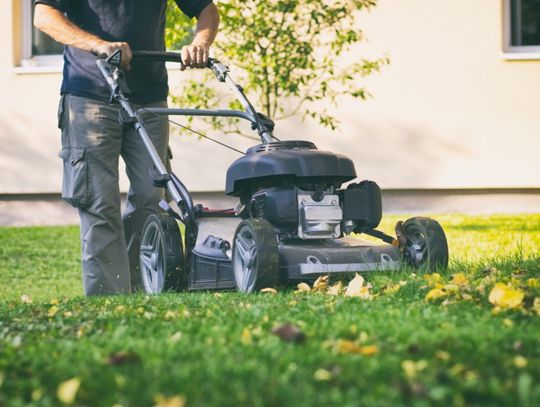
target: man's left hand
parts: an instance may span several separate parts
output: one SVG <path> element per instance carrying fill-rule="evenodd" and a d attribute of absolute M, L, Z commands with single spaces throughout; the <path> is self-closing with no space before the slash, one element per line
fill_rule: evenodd
<path fill-rule="evenodd" d="M 191 44 L 182 48 L 181 53 L 182 59 L 181 70 L 185 70 L 187 67 L 194 68 L 205 68 L 207 64 L 209 56 L 209 47 Z"/>

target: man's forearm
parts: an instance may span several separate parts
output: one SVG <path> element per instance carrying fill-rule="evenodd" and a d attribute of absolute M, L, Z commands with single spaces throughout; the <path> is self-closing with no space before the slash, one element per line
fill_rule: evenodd
<path fill-rule="evenodd" d="M 207 6 L 199 15 L 197 21 L 196 33 L 191 45 L 209 48 L 213 42 L 217 34 L 220 20 L 217 7 L 212 3 Z"/>
<path fill-rule="evenodd" d="M 55 40 L 63 44 L 75 47 L 90 52 L 95 52 L 98 46 L 103 40 L 96 36 L 82 29 L 73 23 L 60 11 L 47 5 L 41 4 L 37 4 L 35 8 L 34 21 L 35 27 L 47 34 Z"/>

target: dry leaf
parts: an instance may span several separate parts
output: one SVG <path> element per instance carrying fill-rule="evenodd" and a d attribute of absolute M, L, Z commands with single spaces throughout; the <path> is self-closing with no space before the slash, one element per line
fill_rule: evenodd
<path fill-rule="evenodd" d="M 176 332 L 168 339 L 172 342 L 178 342 L 182 337 L 182 332 L 178 331 Z"/>
<path fill-rule="evenodd" d="M 420 371 L 424 370 L 427 366 L 427 361 L 423 360 L 421 360 L 417 362 L 410 360 L 404 360 L 401 365 L 404 372 L 406 376 L 410 379 L 414 379 Z"/>
<path fill-rule="evenodd" d="M 32 300 L 30 296 L 26 294 L 23 294 L 20 298 L 21 302 L 25 303 L 26 304 L 31 304 L 32 302 Z"/>
<path fill-rule="evenodd" d="M 81 379 L 77 377 L 68 380 L 61 383 L 58 387 L 57 392 L 57 396 L 60 401 L 65 404 L 72 404 L 75 400 L 78 391 L 81 383 Z"/>
<path fill-rule="evenodd" d="M 459 272 L 452 275 L 452 278 L 451 283 L 461 287 L 465 286 L 469 284 L 469 281 L 463 272 Z"/>
<path fill-rule="evenodd" d="M 313 291 L 320 292 L 326 292 L 328 285 L 329 275 L 324 275 L 326 276 L 321 276 L 317 278 L 313 285 Z"/>
<path fill-rule="evenodd" d="M 178 313 L 174 311 L 170 310 L 167 310 L 164 315 L 164 319 L 168 320 L 177 318 L 178 317 Z"/>
<path fill-rule="evenodd" d="M 276 294 L 278 293 L 276 289 L 269 287 L 268 287 L 260 290 L 261 293 L 266 293 L 274 295 L 278 295 Z"/>
<path fill-rule="evenodd" d="M 272 329 L 272 333 L 276 335 L 284 341 L 288 342 L 292 342 L 299 343 L 304 342 L 306 338 L 305 334 L 301 330 L 301 329 L 294 325 L 286 323 L 288 324 L 283 324 Z"/>
<path fill-rule="evenodd" d="M 425 301 L 430 301 L 445 297 L 447 294 L 445 291 L 439 288 L 433 288 L 427 293 L 425 297 Z"/>
<path fill-rule="evenodd" d="M 343 283 L 340 281 L 337 282 L 337 283 L 329 287 L 328 286 L 327 294 L 336 296 L 341 294 L 341 293 L 343 289 Z"/>
<path fill-rule="evenodd" d="M 366 356 L 370 356 L 375 354 L 379 352 L 378 346 L 374 345 L 369 345 L 363 346 L 359 345 L 355 342 L 350 340 L 341 339 L 336 342 L 336 349 L 338 353 L 347 354 L 357 354 Z"/>
<path fill-rule="evenodd" d="M 540 316 L 540 297 L 536 297 L 534 300 L 532 308 L 533 311 L 537 313 L 536 314 Z"/>
<path fill-rule="evenodd" d="M 179 395 L 168 398 L 167 398 L 162 395 L 157 395 L 154 399 L 155 403 L 154 407 L 184 407 L 186 403 L 186 400 L 184 396 Z"/>
<path fill-rule="evenodd" d="M 332 374 L 330 371 L 321 368 L 314 372 L 314 379 L 317 381 L 327 381 L 331 380 L 333 375 Z"/>
<path fill-rule="evenodd" d="M 304 282 L 302 282 L 297 285 L 297 291 L 302 292 L 309 292 L 311 291 L 311 287 L 306 283 Z"/>
<path fill-rule="evenodd" d="M 503 309 L 513 309 L 519 307 L 522 303 L 524 296 L 523 291 L 514 288 L 508 285 L 501 283 L 497 283 L 490 292 L 489 297 L 489 302 L 495 306 L 499 307 Z"/>
<path fill-rule="evenodd" d="M 248 345 L 252 344 L 253 340 L 252 341 L 252 336 L 251 332 L 248 328 L 244 328 L 242 332 L 240 340 L 244 345 Z"/>
<path fill-rule="evenodd" d="M 128 363 L 135 363 L 140 361 L 139 355 L 134 352 L 126 351 L 118 351 L 120 352 L 113 353 L 108 356 L 105 362 L 109 365 L 122 365 Z"/>
<path fill-rule="evenodd" d="M 47 313 L 48 317 L 53 317 L 57 314 L 58 310 L 58 307 L 55 305 L 54 305 L 50 307 Z"/>
<path fill-rule="evenodd" d="M 364 287 L 364 278 L 358 274 L 356 273 L 355 272 L 355 277 L 350 281 L 347 287 L 345 294 L 345 296 L 356 297 L 356 296 L 360 297 L 362 294 L 361 292 Z"/>
<path fill-rule="evenodd" d="M 523 368 L 527 366 L 528 362 L 526 358 L 520 355 L 516 355 L 518 356 L 515 356 L 513 361 L 515 366 L 518 368 Z"/>

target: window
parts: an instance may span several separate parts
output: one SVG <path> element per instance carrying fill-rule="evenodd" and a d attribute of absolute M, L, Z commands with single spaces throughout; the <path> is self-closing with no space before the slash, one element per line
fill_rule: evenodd
<path fill-rule="evenodd" d="M 24 0 L 22 10 L 22 48 L 23 46 L 21 66 L 26 67 L 61 66 L 62 62 L 63 45 L 57 42 L 47 35 L 38 30 L 33 26 L 34 4 L 34 0 Z"/>
<path fill-rule="evenodd" d="M 528 53 L 532 52 L 540 54 L 540 0 L 505 0 L 505 51 L 512 53 L 516 52 L 521 53 Z"/>

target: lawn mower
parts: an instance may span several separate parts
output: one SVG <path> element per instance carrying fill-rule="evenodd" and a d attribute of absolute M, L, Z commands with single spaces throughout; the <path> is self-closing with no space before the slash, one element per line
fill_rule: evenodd
<path fill-rule="evenodd" d="M 165 189 L 167 198 L 159 202 L 162 212 L 149 215 L 142 229 L 140 251 L 140 273 L 145 292 L 154 294 L 171 290 L 237 290 L 248 293 L 268 287 L 314 280 L 321 275 L 373 271 L 398 270 L 404 265 L 431 270 L 437 267 L 446 267 L 448 262 L 448 248 L 445 234 L 439 223 L 431 218 L 415 217 L 396 224 L 396 236 L 390 236 L 376 229 L 382 218 L 381 190 L 374 181 L 354 182 L 356 173 L 353 161 L 345 156 L 319 150 L 311 141 L 277 139 L 273 134 L 274 124 L 271 119 L 256 111 L 240 86 L 231 79 L 229 67 L 215 59 L 210 59 L 207 65 L 219 82 L 227 83 L 245 110 L 219 110 L 176 108 L 136 108 L 129 102 L 129 93 L 120 63 L 122 55 L 118 51 L 106 59 L 98 57 L 97 64 L 111 91 L 111 102 L 120 104 L 120 122 L 137 130 L 154 163 L 149 175 L 156 187 Z M 238 199 L 238 205 L 234 208 L 221 210 L 209 209 L 194 203 L 186 186 L 160 159 L 145 128 L 142 113 L 172 116 L 232 117 L 247 120 L 262 142 L 250 148 L 227 169 L 225 193 Z M 181 54 L 172 52 L 134 51 L 132 63 L 181 62 Z M 383 241 L 377 245 L 359 238 L 362 233 Z"/>

